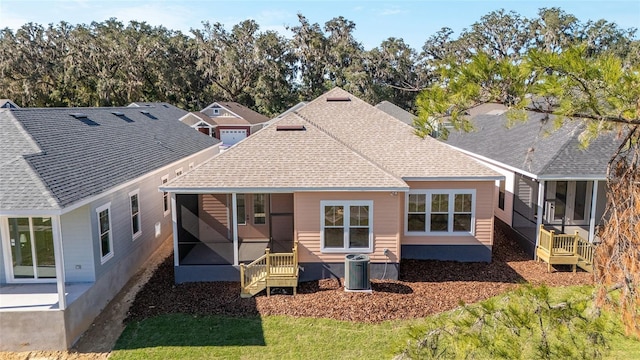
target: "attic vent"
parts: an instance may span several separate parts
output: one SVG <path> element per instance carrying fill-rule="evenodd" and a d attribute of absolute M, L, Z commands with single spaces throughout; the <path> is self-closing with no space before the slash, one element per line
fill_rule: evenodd
<path fill-rule="evenodd" d="M 150 111 L 145 110 L 142 110 L 141 113 L 147 115 L 151 114 L 148 112 Z"/>
<path fill-rule="evenodd" d="M 99 126 L 99 124 L 92 120 L 88 118 L 87 114 L 81 113 L 71 113 L 70 116 L 71 116 L 78 120 L 86 125 L 91 126 Z"/>
<path fill-rule="evenodd" d="M 87 115 L 83 113 L 72 113 L 69 115 L 77 119 L 87 118 Z"/>
<path fill-rule="evenodd" d="M 306 129 L 304 125 L 277 125 L 276 127 L 276 131 L 305 131 Z"/>
<path fill-rule="evenodd" d="M 112 114 L 116 116 L 124 116 L 124 113 L 117 111 L 113 111 Z"/>
<path fill-rule="evenodd" d="M 149 112 L 150 111 L 145 110 L 141 110 L 141 113 L 145 115 L 151 119 L 157 119 L 157 117 L 156 117 Z"/>
<path fill-rule="evenodd" d="M 328 102 L 349 102 L 352 100 L 348 97 L 329 97 L 325 100 Z"/>

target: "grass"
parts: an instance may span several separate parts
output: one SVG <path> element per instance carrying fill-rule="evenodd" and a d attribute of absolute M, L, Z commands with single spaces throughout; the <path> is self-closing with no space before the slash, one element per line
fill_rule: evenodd
<path fill-rule="evenodd" d="M 300 318 L 277 316 L 234 318 L 219 316 L 197 316 L 181 314 L 165 315 L 129 324 L 118 341 L 110 359 L 298 359 L 302 358 L 315 359 L 389 359 L 408 341 L 410 328 L 446 318 L 450 313 L 444 313 L 427 318 L 385 322 L 378 324 L 356 323 L 326 319 Z M 606 359 L 640 359 L 640 341 L 626 337 L 620 332 L 605 335 L 611 347 Z M 552 288 L 552 296 L 560 298 L 568 294 L 582 295 L 591 291 L 593 287 L 570 287 L 566 288 Z M 611 316 L 611 321 L 614 328 L 622 330 L 617 317 Z"/>

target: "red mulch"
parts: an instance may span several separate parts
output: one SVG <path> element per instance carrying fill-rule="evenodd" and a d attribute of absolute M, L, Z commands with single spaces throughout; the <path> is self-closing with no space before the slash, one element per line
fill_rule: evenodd
<path fill-rule="evenodd" d="M 173 256 L 168 257 L 159 267 L 149 281 L 137 295 L 131 307 L 127 321 L 133 321 L 168 313 L 213 314 L 233 316 L 286 315 L 301 317 L 314 317 L 366 322 L 376 322 L 394 319 L 419 318 L 456 308 L 460 302 L 473 303 L 492 297 L 511 289 L 524 282 L 554 286 L 593 284 L 593 275 L 580 270 L 573 274 L 568 267 L 558 267 L 558 271 L 548 273 L 546 264 L 527 259 L 525 254 L 496 227 L 492 263 L 464 263 L 444 261 L 427 261 L 405 260 L 401 262 L 399 280 L 372 280 L 373 294 L 345 292 L 337 279 L 331 279 L 300 283 L 297 296 L 293 297 L 289 289 L 272 289 L 272 294 L 268 299 L 264 291 L 251 299 L 241 299 L 239 282 L 211 282 L 174 284 L 173 269 Z"/>

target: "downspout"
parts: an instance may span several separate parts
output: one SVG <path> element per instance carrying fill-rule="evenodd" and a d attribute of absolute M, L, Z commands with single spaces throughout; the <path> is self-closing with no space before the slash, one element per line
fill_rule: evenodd
<path fill-rule="evenodd" d="M 593 243 L 595 235 L 596 208 L 598 188 L 599 180 L 594 180 L 592 191 L 591 207 L 590 212 L 589 231 L 588 242 Z"/>
<path fill-rule="evenodd" d="M 60 216 L 52 217 L 52 225 L 53 237 L 54 253 L 56 273 L 56 279 L 58 296 L 59 310 L 65 310 L 67 306 L 66 299 L 65 276 L 64 258 L 63 253 L 62 236 Z"/>
<path fill-rule="evenodd" d="M 540 179 L 538 187 L 537 212 L 536 225 L 535 237 L 536 235 L 535 244 L 535 248 L 537 249 L 540 239 L 540 227 L 542 226 L 543 222 L 544 213 L 544 209 L 543 205 L 545 200 L 545 192 L 544 194 L 545 186 L 545 181 Z M 534 259 L 538 259 L 536 253 L 534 248 Z"/>

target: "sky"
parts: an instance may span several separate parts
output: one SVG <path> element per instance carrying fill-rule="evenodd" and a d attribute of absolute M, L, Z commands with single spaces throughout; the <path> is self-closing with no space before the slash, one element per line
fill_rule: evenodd
<path fill-rule="evenodd" d="M 583 22 L 602 19 L 615 23 L 621 28 L 640 28 L 640 0 L 584 0 L 544 1 L 519 0 L 501 1 L 459 0 L 444 1 L 438 0 L 361 1 L 355 0 L 290 0 L 286 1 L 212 0 L 208 1 L 198 0 L 112 0 L 108 1 L 86 0 L 0 0 L 0 28 L 17 29 L 25 23 L 32 22 L 44 25 L 65 21 L 72 24 L 99 22 L 113 17 L 125 23 L 135 20 L 189 33 L 190 29 L 201 29 L 203 21 L 222 23 L 229 30 L 236 24 L 247 19 L 255 20 L 262 31 L 275 30 L 287 37 L 291 36 L 286 27 L 298 25 L 297 13 L 304 15 L 310 22 L 322 25 L 334 17 L 342 16 L 356 24 L 355 37 L 368 50 L 377 46 L 388 37 L 401 38 L 414 49 L 420 50 L 426 39 L 443 27 L 450 27 L 458 36 L 464 28 L 468 28 L 489 12 L 500 9 L 512 10 L 527 18 L 535 18 L 539 8 L 559 7 Z"/>

